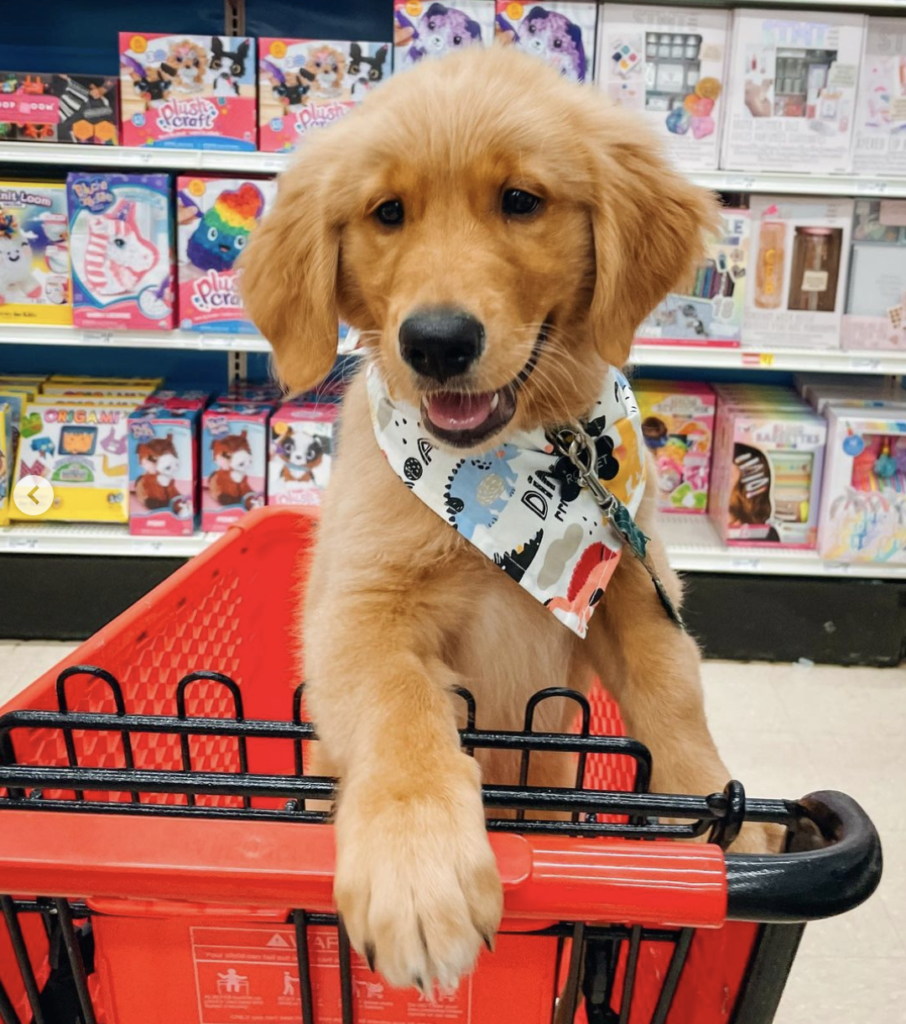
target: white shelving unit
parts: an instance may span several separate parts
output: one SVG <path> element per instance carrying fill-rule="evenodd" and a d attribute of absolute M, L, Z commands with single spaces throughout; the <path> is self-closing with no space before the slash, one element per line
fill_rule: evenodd
<path fill-rule="evenodd" d="M 663 344 L 653 344 L 637 341 L 633 347 L 629 363 L 636 367 L 667 367 L 698 369 L 768 370 L 889 375 L 906 375 L 906 352 L 876 350 L 862 351 L 792 348 L 763 351 L 745 348 L 716 348 Z"/>
<path fill-rule="evenodd" d="M 99 346 L 150 349 L 174 349 L 213 352 L 270 352 L 270 345 L 261 336 L 236 334 L 208 334 L 185 331 L 91 330 L 68 326 L 24 325 L 0 325 L 0 344 L 33 345 L 58 345 L 78 347 Z"/>
<path fill-rule="evenodd" d="M 130 535 L 128 526 L 117 524 L 59 523 L 23 522 L 0 528 L 0 553 L 21 554 L 63 555 L 192 557 L 221 535 L 200 533 L 187 537 L 137 537 Z"/>

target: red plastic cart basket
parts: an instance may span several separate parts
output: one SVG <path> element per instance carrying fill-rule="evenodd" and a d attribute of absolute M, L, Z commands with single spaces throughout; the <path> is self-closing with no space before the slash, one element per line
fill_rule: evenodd
<path fill-rule="evenodd" d="M 464 747 L 507 745 L 529 757 L 557 751 L 577 757 L 576 788 L 541 792 L 522 786 L 486 788 L 490 827 L 505 892 L 505 921 L 494 954 L 486 953 L 455 996 L 392 990 L 350 950 L 332 906 L 333 831 L 305 801 L 330 794 L 330 781 L 304 776 L 306 744 L 314 734 L 302 716 L 296 599 L 307 573 L 314 520 L 302 510 L 274 509 L 254 513 L 6 706 L 0 719 L 0 852 L 0 1016 L 5 1024 L 94 1024 L 333 1024 L 528 1024 L 585 1019 L 591 1024 L 762 1024 L 772 1020 L 806 920 L 843 912 L 867 898 L 880 878 L 878 834 L 858 805 L 841 794 L 821 793 L 797 802 L 747 799 L 737 783 L 721 794 L 700 797 L 647 794 L 650 756 L 622 733 L 615 705 L 599 691 L 589 704 L 567 691 L 544 691 L 528 710 L 525 731 L 503 734 L 476 730 L 472 697 L 463 692 Z M 789 829 L 791 852 L 766 858 L 722 853 L 744 819 L 781 822 Z M 578 732 L 561 737 L 532 731 L 532 709 L 542 700 L 577 700 Z M 539 820 L 532 810 L 572 811 L 570 820 Z M 709 833 L 712 843 L 671 843 L 664 838 Z M 516 809 L 516 821 L 495 815 L 493 808 Z"/>

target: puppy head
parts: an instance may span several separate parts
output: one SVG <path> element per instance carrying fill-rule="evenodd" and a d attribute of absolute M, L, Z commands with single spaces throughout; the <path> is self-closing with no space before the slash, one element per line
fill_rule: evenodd
<path fill-rule="evenodd" d="M 329 371 L 336 354 L 338 316 L 361 330 L 394 396 L 421 408 L 425 427 L 440 443 L 463 448 L 483 448 L 514 431 L 583 416 L 599 388 L 606 364 L 626 362 L 636 325 L 701 259 L 701 233 L 714 216 L 713 198 L 667 167 L 653 138 L 635 118 L 607 105 L 595 89 L 567 84 L 555 71 L 512 49 L 493 48 L 428 62 L 391 80 L 342 121 L 307 138 L 293 166 L 282 176 L 275 206 L 252 237 L 243 257 L 243 291 L 252 317 L 274 347 L 278 370 L 289 388 L 309 388 Z"/>

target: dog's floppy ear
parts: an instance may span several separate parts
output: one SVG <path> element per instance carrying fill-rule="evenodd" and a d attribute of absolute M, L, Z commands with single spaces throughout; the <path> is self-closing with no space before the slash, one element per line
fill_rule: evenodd
<path fill-rule="evenodd" d="M 594 239 L 595 279 L 590 315 L 598 350 L 606 361 L 619 367 L 627 361 L 636 328 L 667 293 L 686 282 L 703 258 L 706 233 L 717 228 L 719 207 L 715 195 L 689 182 L 682 174 L 672 169 L 663 155 L 659 140 L 633 115 L 595 99 L 586 106 L 589 118 L 585 133 L 588 143 L 593 178 L 590 205 Z"/>
<path fill-rule="evenodd" d="M 329 179 L 313 151 L 320 147 L 307 141 L 300 156 L 280 179 L 276 202 L 252 235 L 238 265 L 242 269 L 241 288 L 246 311 L 274 350 L 277 373 L 285 386 L 296 393 L 317 385 L 329 372 L 336 358 L 339 326 L 337 300 L 340 225 L 333 217 Z"/>

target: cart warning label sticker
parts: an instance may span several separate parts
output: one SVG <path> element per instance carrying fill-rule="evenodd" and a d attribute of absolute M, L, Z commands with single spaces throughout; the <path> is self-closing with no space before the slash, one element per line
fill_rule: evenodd
<path fill-rule="evenodd" d="M 302 1024 L 299 963 L 293 927 L 279 926 L 191 928 L 192 946 L 198 1004 L 199 1024 Z M 356 1024 L 472 1024 L 472 978 L 465 979 L 455 995 L 436 994 L 432 1001 L 415 991 L 390 988 L 379 975 L 371 972 L 365 962 L 352 952 L 352 980 Z M 310 971 L 316 1020 L 321 1024 L 342 1024 L 338 932 L 332 927 L 312 927 L 308 929 Z"/>

